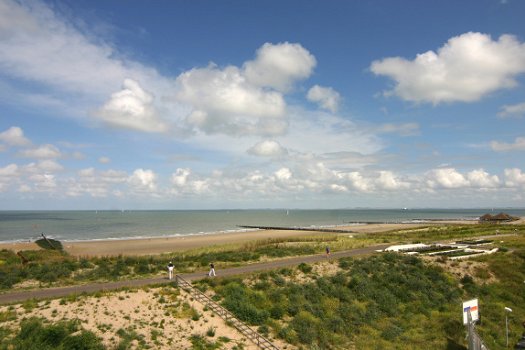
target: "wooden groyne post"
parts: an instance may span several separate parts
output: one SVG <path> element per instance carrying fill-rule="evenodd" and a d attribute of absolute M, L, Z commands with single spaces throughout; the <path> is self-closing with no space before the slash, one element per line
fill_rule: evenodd
<path fill-rule="evenodd" d="M 263 226 L 242 225 L 238 225 L 238 227 L 242 228 L 251 229 L 274 230 L 283 230 L 306 231 L 320 232 L 337 233 L 356 233 L 353 231 L 349 230 L 335 229 L 321 228 L 317 228 L 311 227 L 313 228 L 305 227 L 295 227 Z"/>

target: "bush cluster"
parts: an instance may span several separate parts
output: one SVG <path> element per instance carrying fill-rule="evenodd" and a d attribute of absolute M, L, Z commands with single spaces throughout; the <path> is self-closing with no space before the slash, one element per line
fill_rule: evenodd
<path fill-rule="evenodd" d="M 0 261 L 4 261 L 0 266 L 0 289 L 6 289 L 10 288 L 15 284 L 27 279 L 33 279 L 45 283 L 54 282 L 60 279 L 68 278 L 73 272 L 79 268 L 78 262 L 58 251 L 27 251 L 23 252 L 23 257 L 29 261 L 27 264 L 23 265 L 20 258 L 13 252 L 9 250 L 2 250 L 0 253 Z"/>
<path fill-rule="evenodd" d="M 42 319 L 35 318 L 31 318 L 26 320 L 22 321 L 19 332 L 14 337 L 9 338 L 0 330 L 0 350 L 73 350 L 104 350 L 105 348 L 100 340 L 91 332 L 80 329 L 78 323 L 72 321 L 66 322 L 65 321 L 53 324 L 45 324 Z"/>
<path fill-rule="evenodd" d="M 363 328 L 367 327 L 376 328 L 382 338 L 391 342 L 402 342 L 410 337 L 414 327 L 423 327 L 410 320 L 403 319 L 400 315 L 417 315 L 426 319 L 430 318 L 432 313 L 446 311 L 451 304 L 457 305 L 460 301 L 461 291 L 439 268 L 426 265 L 418 258 L 393 254 L 384 254 L 358 260 L 344 259 L 339 263 L 343 271 L 332 277 L 319 277 L 313 282 L 303 284 L 275 282 L 276 278 L 270 279 L 266 278 L 254 288 L 248 287 L 239 280 L 225 280 L 215 284 L 215 290 L 221 298 L 222 304 L 240 319 L 252 325 L 272 327 L 279 336 L 290 343 L 325 348 L 344 348 L 345 344 L 350 344 Z M 300 267 L 301 271 L 310 272 L 308 264 Z"/>
<path fill-rule="evenodd" d="M 0 253 L 0 289 L 9 289 L 15 284 L 28 279 L 33 279 L 43 283 L 51 283 L 59 281 L 67 281 L 71 283 L 78 281 L 113 280 L 136 275 L 143 275 L 154 274 L 166 269 L 167 258 L 156 256 L 136 257 L 130 256 L 105 257 L 86 259 L 76 259 L 61 251 L 51 250 L 26 251 L 22 252 L 23 258 L 16 255 L 13 251 L 3 249 Z M 315 249 L 309 246 L 288 246 L 270 242 L 262 242 L 249 249 L 230 250 L 217 252 L 208 252 L 196 254 L 176 254 L 168 259 L 173 262 L 176 271 L 185 272 L 200 266 L 208 266 L 211 262 L 220 263 L 237 263 L 260 260 L 261 256 L 278 257 L 309 254 L 315 253 Z M 28 262 L 23 264 L 24 260 Z"/>

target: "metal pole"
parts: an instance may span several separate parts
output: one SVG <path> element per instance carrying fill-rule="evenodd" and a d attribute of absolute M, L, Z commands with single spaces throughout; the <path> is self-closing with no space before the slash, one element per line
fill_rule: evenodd
<path fill-rule="evenodd" d="M 508 334 L 509 336 L 508 332 L 509 334 L 508 329 L 508 318 L 507 313 L 505 313 L 506 317 L 505 316 L 506 324 L 506 347 L 508 347 Z"/>
<path fill-rule="evenodd" d="M 474 338 L 473 329 L 473 323 L 471 314 L 470 309 L 467 312 L 467 319 L 468 339 L 468 350 L 475 350 Z"/>
<path fill-rule="evenodd" d="M 506 347 L 508 347 L 508 339 L 509 335 L 508 322 L 508 313 L 512 312 L 512 309 L 508 307 L 506 307 L 504 308 L 505 312 L 506 330 Z"/>

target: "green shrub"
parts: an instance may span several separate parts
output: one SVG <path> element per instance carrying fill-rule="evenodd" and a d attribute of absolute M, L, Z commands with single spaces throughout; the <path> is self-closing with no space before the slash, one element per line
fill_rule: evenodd
<path fill-rule="evenodd" d="M 214 337 L 216 333 L 215 328 L 216 327 L 209 327 L 206 332 L 206 335 L 209 337 Z"/>
<path fill-rule="evenodd" d="M 417 258 L 395 254 L 381 254 L 362 259 L 341 259 L 344 270 L 331 277 L 318 277 L 314 281 L 303 284 L 292 283 L 276 284 L 269 289 L 259 288 L 247 288 L 242 281 L 223 279 L 215 289 L 223 300 L 223 305 L 244 321 L 261 326 L 271 326 L 279 337 L 292 344 L 300 344 L 306 348 L 345 348 L 343 344 L 353 344 L 355 339 L 361 339 L 359 344 L 367 343 L 359 337 L 375 337 L 378 347 L 391 343 L 397 344 L 391 348 L 400 348 L 411 341 L 415 344 L 419 344 L 421 334 L 433 318 L 441 312 L 456 308 L 460 302 L 461 290 L 440 268 L 427 265 Z M 438 331 L 431 332 L 441 334 L 429 343 L 435 348 L 445 348 L 446 336 Z M 464 340 L 454 332 L 449 337 L 460 344 Z M 301 267 L 307 271 L 311 270 L 311 266 L 305 264 Z M 278 274 L 268 272 L 274 282 Z M 444 325 L 448 316 L 436 321 Z M 260 313 L 267 310 L 267 315 Z"/>
<path fill-rule="evenodd" d="M 311 272 L 313 267 L 305 263 L 301 263 L 298 265 L 298 269 L 304 273 L 307 274 Z"/>
<path fill-rule="evenodd" d="M 200 335 L 195 334 L 191 335 L 190 340 L 192 344 L 192 349 L 195 350 L 212 350 L 221 348 L 221 343 L 220 341 L 216 342 L 210 342 L 207 340 L 201 335 Z"/>
<path fill-rule="evenodd" d="M 351 268 L 353 260 L 352 258 L 343 258 L 339 260 L 339 267 L 344 270 L 347 270 Z"/>
<path fill-rule="evenodd" d="M 271 284 L 266 281 L 262 281 L 260 282 L 256 282 L 253 287 L 256 290 L 265 291 L 271 288 Z"/>
<path fill-rule="evenodd" d="M 152 270 L 150 267 L 150 266 L 147 261 L 139 261 L 135 266 L 135 273 L 140 274 L 147 274 L 153 271 Z"/>
<path fill-rule="evenodd" d="M 117 347 L 117 350 L 125 350 L 130 349 L 131 343 L 136 340 L 139 344 L 139 345 L 143 346 L 145 345 L 144 336 L 139 334 L 135 331 L 131 329 L 129 330 L 125 330 L 121 328 L 117 331 L 117 335 L 120 337 L 120 341 Z"/>
<path fill-rule="evenodd" d="M 395 324 L 391 324 L 381 333 L 381 337 L 386 340 L 391 341 L 392 341 L 403 333 L 403 329 Z"/>
<path fill-rule="evenodd" d="M 300 343 L 307 344 L 312 344 L 317 338 L 319 333 L 319 329 L 321 325 L 320 320 L 310 313 L 306 311 L 301 311 L 294 317 L 290 324 L 290 326 L 294 329 L 298 339 Z"/>
<path fill-rule="evenodd" d="M 280 276 L 275 276 L 273 279 L 273 283 L 274 281 L 275 285 L 281 287 L 285 285 L 286 284 L 286 280 L 282 277 Z"/>
<path fill-rule="evenodd" d="M 271 307 L 269 311 L 270 317 L 274 319 L 280 319 L 285 315 L 286 311 L 284 305 L 278 304 L 276 304 Z"/>
<path fill-rule="evenodd" d="M 105 348 L 103 344 L 101 343 L 100 339 L 96 337 L 96 335 L 91 332 L 83 330 L 78 334 L 69 336 L 65 338 L 62 344 L 62 348 L 65 350 L 104 350 Z"/>
<path fill-rule="evenodd" d="M 7 265 L 19 264 L 22 260 L 16 255 L 14 251 L 5 249 L 1 249 L 3 250 L 0 250 L 0 261 L 2 261 L 2 263 L 0 266 Z"/>
<path fill-rule="evenodd" d="M 291 276 L 293 274 L 293 270 L 289 268 L 283 268 L 279 270 L 279 273 L 284 276 Z"/>
<path fill-rule="evenodd" d="M 240 319 L 251 324 L 260 325 L 264 323 L 269 316 L 269 312 L 266 310 L 269 305 L 267 300 L 261 292 L 254 291 L 239 283 L 234 282 L 228 284 L 220 290 L 220 293 L 224 299 L 222 304 Z"/>
<path fill-rule="evenodd" d="M 193 308 L 191 308 L 191 319 L 194 321 L 198 321 L 201 317 L 201 316 L 197 310 Z"/>
<path fill-rule="evenodd" d="M 48 283 L 55 282 L 60 279 L 66 278 L 70 276 L 72 272 L 72 266 L 69 264 L 33 264 L 29 266 L 29 270 L 32 277 L 39 281 Z"/>
<path fill-rule="evenodd" d="M 7 268 L 3 269 L 0 269 L 0 289 L 9 289 L 15 284 L 21 281 L 20 275 L 18 270 L 13 268 Z"/>
<path fill-rule="evenodd" d="M 283 339 L 287 342 L 291 344 L 296 344 L 298 340 L 298 338 L 295 330 L 288 326 L 283 328 L 279 331 L 278 336 Z"/>
<path fill-rule="evenodd" d="M 83 269 L 85 269 L 93 267 L 93 265 L 89 260 L 85 258 L 81 258 L 79 261 L 79 267 Z"/>
<path fill-rule="evenodd" d="M 262 335 L 267 337 L 269 333 L 269 329 L 267 325 L 262 325 L 260 326 L 259 326 L 257 330 L 258 332 L 258 333 L 262 334 Z"/>
<path fill-rule="evenodd" d="M 79 332 L 79 325 L 75 322 L 71 321 L 52 324 L 45 324 L 41 319 L 35 318 L 31 318 L 21 322 L 20 331 L 11 339 L 6 341 L 5 338 L 1 345 L 6 345 L 6 348 L 16 350 L 50 350 L 54 349 L 73 350 L 103 350 L 104 347 L 101 341 L 93 333 L 83 330 Z"/>

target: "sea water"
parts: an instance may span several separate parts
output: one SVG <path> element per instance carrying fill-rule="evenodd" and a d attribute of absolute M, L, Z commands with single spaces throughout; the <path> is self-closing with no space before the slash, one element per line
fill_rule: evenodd
<path fill-rule="evenodd" d="M 332 227 L 371 222 L 414 222 L 428 220 L 475 220 L 483 214 L 504 212 L 516 216 L 524 216 L 525 209 L 355 209 L 318 210 L 270 209 L 266 210 L 207 210 L 119 211 L 0 211 L 0 242 L 31 241 L 40 238 L 42 233 L 48 237 L 66 241 L 119 239 L 172 236 L 183 236 L 201 234 L 216 234 L 243 230 L 240 226 L 307 227 Z"/>

